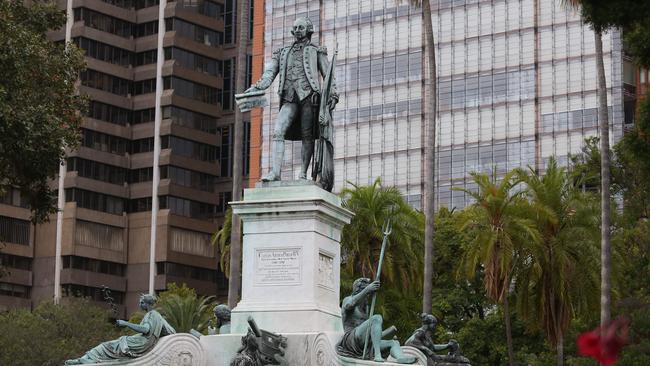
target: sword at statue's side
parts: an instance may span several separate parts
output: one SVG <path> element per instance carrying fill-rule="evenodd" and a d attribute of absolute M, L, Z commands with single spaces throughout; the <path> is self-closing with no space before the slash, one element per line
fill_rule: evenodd
<path fill-rule="evenodd" d="M 387 218 L 384 225 L 382 229 L 384 236 L 382 243 L 376 276 L 375 281 L 380 281 L 381 270 L 383 262 L 385 252 L 385 248 L 387 243 L 388 237 L 392 233 L 392 228 L 390 218 Z M 369 337 L 370 331 L 370 327 L 368 327 L 366 332 L 364 344 L 364 348 L 363 352 L 362 359 L 365 359 Z M 374 310 L 376 301 L 376 291 L 372 298 L 368 319 L 371 319 L 374 314 Z"/>
<path fill-rule="evenodd" d="M 323 188 L 330 191 L 333 184 L 333 172 L 324 172 L 325 165 L 328 164 L 325 160 L 334 158 L 330 156 L 332 152 L 328 150 L 328 144 L 332 145 L 333 131 L 332 112 L 329 107 L 329 101 L 332 94 L 332 87 L 334 82 L 336 59 L 338 51 L 336 48 L 323 82 L 318 113 L 319 117 L 318 120 L 319 138 L 316 144 L 313 156 L 312 174 L 312 178 L 315 182 L 321 174 L 321 179 L 325 178 L 328 182 L 324 182 L 329 186 Z M 320 121 L 322 117 L 324 122 Z"/>

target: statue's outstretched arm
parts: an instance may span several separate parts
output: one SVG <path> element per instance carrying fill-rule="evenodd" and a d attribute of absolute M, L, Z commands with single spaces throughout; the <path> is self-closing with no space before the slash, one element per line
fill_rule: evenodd
<path fill-rule="evenodd" d="M 245 92 L 257 91 L 267 89 L 272 83 L 275 78 L 279 72 L 279 63 L 280 59 L 281 49 L 275 51 L 270 62 L 266 64 L 262 75 L 259 80 L 255 83 L 248 89 Z"/>
<path fill-rule="evenodd" d="M 139 333 L 146 334 L 150 331 L 150 326 L 148 323 L 140 324 L 136 324 L 132 323 L 122 320 L 118 320 L 117 323 L 118 326 L 127 327 Z"/>

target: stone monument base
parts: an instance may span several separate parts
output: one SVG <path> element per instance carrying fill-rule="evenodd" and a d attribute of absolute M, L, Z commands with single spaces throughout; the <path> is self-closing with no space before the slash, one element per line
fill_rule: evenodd
<path fill-rule="evenodd" d="M 131 360 L 107 363 L 94 364 L 100 366 L 108 365 L 159 366 L 229 366 L 241 344 L 241 339 L 245 334 L 214 335 L 197 338 L 189 334 L 179 333 L 173 335 L 162 337 L 152 351 L 143 357 Z M 287 346 L 285 357 L 289 365 L 295 366 L 398 366 L 390 357 L 386 362 L 380 363 L 367 360 L 359 360 L 340 356 L 336 354 L 335 346 L 343 335 L 338 332 L 316 333 L 284 333 L 283 336 L 287 337 Z M 427 359 L 420 351 L 411 347 L 402 347 L 404 355 L 414 356 L 417 360 L 414 365 L 427 366 Z"/>

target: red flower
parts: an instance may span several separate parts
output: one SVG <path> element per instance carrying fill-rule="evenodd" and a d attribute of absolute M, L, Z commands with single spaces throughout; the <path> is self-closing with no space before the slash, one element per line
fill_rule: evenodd
<path fill-rule="evenodd" d="M 614 365 L 622 348 L 628 342 L 629 322 L 628 318 L 618 318 L 603 327 L 600 327 L 592 331 L 580 334 L 577 339 L 578 350 L 580 355 L 593 357 L 599 362 L 601 366 L 610 366 Z"/>

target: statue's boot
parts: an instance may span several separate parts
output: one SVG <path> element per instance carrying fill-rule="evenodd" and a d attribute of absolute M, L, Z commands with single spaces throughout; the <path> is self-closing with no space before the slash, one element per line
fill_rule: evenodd
<path fill-rule="evenodd" d="M 302 140 L 302 147 L 301 156 L 302 160 L 301 165 L 301 171 L 299 179 L 307 179 L 307 170 L 311 161 L 313 155 L 314 149 L 314 140 Z"/>
<path fill-rule="evenodd" d="M 284 140 L 274 140 L 273 144 L 272 165 L 271 170 L 266 176 L 261 179 L 265 182 L 272 181 L 279 181 L 281 176 L 281 168 L 285 147 Z"/>

